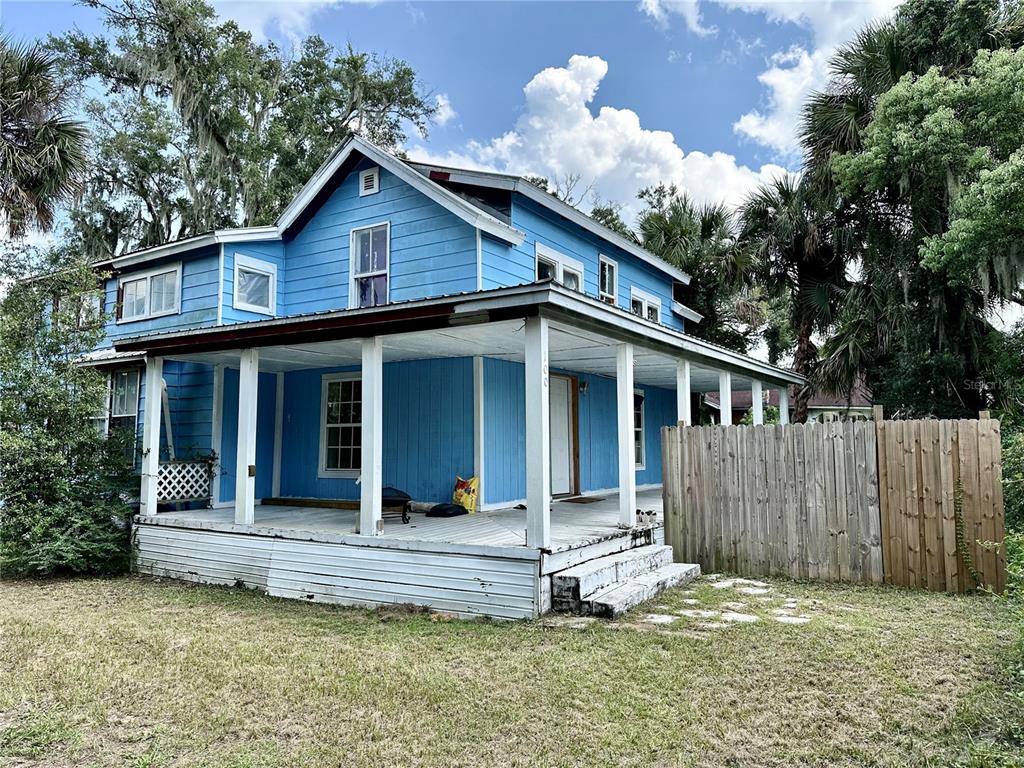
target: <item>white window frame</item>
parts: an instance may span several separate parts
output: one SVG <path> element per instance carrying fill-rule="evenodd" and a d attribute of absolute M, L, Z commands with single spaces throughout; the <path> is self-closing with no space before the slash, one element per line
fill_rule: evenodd
<path fill-rule="evenodd" d="M 602 254 L 599 257 L 598 280 L 598 299 L 612 306 L 618 306 L 618 300 L 619 268 L 618 262 Z M 613 280 L 612 291 L 610 294 L 603 291 L 601 283 L 601 266 L 607 264 L 613 269 Z"/>
<path fill-rule="evenodd" d="M 327 448 L 327 411 L 328 391 L 329 383 L 337 381 L 361 381 L 361 374 L 356 372 L 323 373 L 321 385 L 320 426 L 318 472 L 318 478 L 324 479 L 331 478 L 339 478 L 358 479 L 361 473 L 361 468 L 351 469 L 330 469 L 326 468 Z M 360 431 L 363 426 L 362 418 L 359 423 Z M 360 401 L 360 412 L 362 417 L 362 401 Z"/>
<path fill-rule="evenodd" d="M 380 190 L 380 168 L 376 166 L 360 172 L 358 177 L 359 183 L 359 195 L 360 197 L 378 193 Z M 366 189 L 365 183 L 366 179 L 373 177 L 373 184 L 370 189 Z"/>
<path fill-rule="evenodd" d="M 638 432 L 640 437 L 641 461 L 634 464 L 637 471 L 646 469 L 646 395 L 643 389 L 637 388 L 634 391 L 634 396 L 639 395 L 643 398 L 640 409 L 640 415 L 639 424 L 636 423 L 635 410 L 635 399 L 634 402 L 634 438 L 633 442 L 634 450 L 634 459 L 635 461 L 636 438 Z"/>
<path fill-rule="evenodd" d="M 134 419 L 134 425 L 133 438 L 137 438 L 139 423 L 139 402 L 142 396 L 142 389 L 141 372 L 139 368 L 123 368 L 112 370 L 108 376 L 108 395 L 106 420 L 108 436 L 110 429 L 110 424 L 113 419 L 130 417 Z M 124 373 L 130 378 L 134 377 L 134 384 L 136 395 L 134 402 L 128 403 L 129 409 L 123 412 L 115 412 L 116 394 L 115 381 L 117 376 Z"/>
<path fill-rule="evenodd" d="M 390 232 L 391 228 L 390 221 L 386 220 L 350 229 L 350 238 L 349 247 L 350 255 L 349 272 L 350 276 L 349 283 L 349 308 L 359 308 L 357 284 L 358 279 L 383 275 L 387 277 L 387 288 L 385 300 L 385 304 L 390 304 L 391 277 L 390 272 L 391 261 L 390 254 Z M 383 272 L 379 271 L 357 274 L 356 269 L 357 262 L 356 239 L 357 233 L 367 230 L 371 230 L 384 225 L 387 231 L 386 240 L 386 266 Z"/>
<path fill-rule="evenodd" d="M 651 307 L 657 308 L 658 314 L 658 324 L 662 324 L 663 312 L 661 301 L 658 297 L 644 291 L 635 287 L 631 287 L 629 311 L 633 314 L 649 322 L 655 322 L 648 318 L 648 312 Z M 634 301 L 640 301 L 642 305 L 642 315 L 636 315 L 632 311 L 632 306 Z"/>
<path fill-rule="evenodd" d="M 98 428 L 101 423 L 103 428 L 96 431 L 105 439 L 109 434 L 109 425 L 112 397 L 112 375 L 107 371 L 105 378 L 105 396 L 102 408 L 102 413 L 97 413 L 90 417 L 90 421 L 94 423 Z"/>
<path fill-rule="evenodd" d="M 119 276 L 117 297 L 120 301 L 123 297 L 122 288 L 126 283 L 145 280 L 145 310 L 142 314 L 129 317 L 123 317 L 123 303 L 116 314 L 122 315 L 115 320 L 117 324 L 133 322 L 176 314 L 180 314 L 182 299 L 182 262 L 171 265 L 167 265 L 142 272 L 135 272 Z M 151 282 L 152 278 L 171 272 L 176 272 L 176 291 L 174 307 L 157 312 L 150 312 Z"/>
<path fill-rule="evenodd" d="M 234 260 L 233 306 L 237 309 L 261 314 L 276 315 L 277 270 L 277 266 L 270 262 L 241 254 L 236 254 Z M 262 306 L 248 303 L 240 299 L 239 288 L 240 271 L 243 270 L 266 275 L 270 278 L 269 287 L 269 306 Z"/>
<path fill-rule="evenodd" d="M 585 293 L 585 270 L 583 262 L 579 261 L 540 243 L 535 242 L 535 266 L 534 275 L 536 280 L 540 262 L 545 261 L 555 267 L 555 282 L 564 286 L 564 274 L 566 269 L 579 275 L 579 293 Z"/>

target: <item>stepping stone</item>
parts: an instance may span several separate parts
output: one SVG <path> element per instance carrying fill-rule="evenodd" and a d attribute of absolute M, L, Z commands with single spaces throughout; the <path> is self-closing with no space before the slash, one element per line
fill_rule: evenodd
<path fill-rule="evenodd" d="M 752 623 L 758 621 L 758 616 L 728 611 L 723 613 L 721 618 L 725 621 L 739 623 Z"/>
<path fill-rule="evenodd" d="M 689 598 L 680 600 L 681 603 L 688 605 L 700 605 L 700 601 L 697 599 Z"/>
<path fill-rule="evenodd" d="M 751 596 L 760 595 L 767 595 L 771 589 L 759 587 L 747 586 L 745 587 L 739 587 L 736 591 L 742 594 Z"/>
<path fill-rule="evenodd" d="M 725 628 L 731 625 L 722 622 L 701 622 L 696 625 L 696 628 L 700 630 L 716 630 Z"/>
<path fill-rule="evenodd" d="M 713 610 L 691 609 L 683 609 L 676 612 L 680 615 L 692 618 L 713 618 L 719 616 L 719 612 Z"/>
<path fill-rule="evenodd" d="M 741 611 L 747 608 L 747 604 L 742 602 L 725 602 L 721 604 L 722 609 L 723 608 L 730 611 Z"/>
<path fill-rule="evenodd" d="M 810 618 L 805 616 L 788 616 L 780 615 L 774 617 L 775 621 L 785 624 L 801 625 L 809 623 Z"/>
<path fill-rule="evenodd" d="M 547 619 L 542 622 L 542 627 L 551 628 L 586 629 L 596 621 L 595 617 L 577 616 L 567 616 L 563 617 L 554 617 Z"/>
<path fill-rule="evenodd" d="M 739 586 L 744 586 L 760 588 L 764 588 L 769 587 L 767 583 L 759 581 L 740 578 L 736 578 L 732 579 L 728 579 L 716 582 L 713 586 L 718 589 L 733 588 Z"/>
<path fill-rule="evenodd" d="M 760 602 L 773 602 L 776 598 L 772 596 L 759 596 L 754 599 Z"/>
<path fill-rule="evenodd" d="M 678 617 L 664 614 L 655 614 L 651 613 L 644 616 L 641 620 L 644 623 L 661 625 L 670 624 L 676 621 Z"/>
<path fill-rule="evenodd" d="M 788 616 L 792 615 L 793 608 L 777 608 L 773 609 L 772 613 L 777 616 Z"/>

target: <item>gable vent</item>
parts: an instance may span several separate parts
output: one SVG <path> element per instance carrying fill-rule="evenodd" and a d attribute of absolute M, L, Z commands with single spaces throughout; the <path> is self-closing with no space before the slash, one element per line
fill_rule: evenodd
<path fill-rule="evenodd" d="M 379 168 L 375 167 L 361 172 L 359 178 L 359 195 L 363 196 L 379 192 Z"/>

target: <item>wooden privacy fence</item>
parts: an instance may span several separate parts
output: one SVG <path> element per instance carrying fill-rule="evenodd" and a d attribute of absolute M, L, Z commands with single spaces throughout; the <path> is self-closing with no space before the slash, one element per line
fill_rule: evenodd
<path fill-rule="evenodd" d="M 750 576 L 782 575 L 800 579 L 893 584 L 959 592 L 983 583 L 1001 591 L 1005 584 L 1005 555 L 983 542 L 1002 542 L 1002 504 L 998 421 L 833 422 L 772 426 L 667 427 L 662 431 L 666 541 L 674 547 L 676 561 L 697 562 L 706 570 L 724 570 Z"/>

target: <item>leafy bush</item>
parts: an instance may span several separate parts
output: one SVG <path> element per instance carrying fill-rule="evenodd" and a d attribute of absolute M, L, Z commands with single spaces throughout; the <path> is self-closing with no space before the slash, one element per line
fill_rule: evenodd
<path fill-rule="evenodd" d="M 59 573 L 111 572 L 124 569 L 129 561 L 129 500 L 134 490 L 132 452 L 121 439 L 109 439 L 99 434 L 92 419 L 101 410 L 107 393 L 104 375 L 77 363 L 81 355 L 94 347 L 102 336 L 102 317 L 83 320 L 80 311 L 83 293 L 96 288 L 97 277 L 90 267 L 64 252 L 49 253 L 44 258 L 27 251 L 11 251 L 4 255 L 4 278 L 14 281 L 0 303 L 0 553 L 0 571 L 5 575 L 47 575 Z M 46 277 L 24 279 L 34 271 Z"/>
<path fill-rule="evenodd" d="M 1024 430 L 1004 435 L 1002 460 L 1003 486 L 1006 530 L 1024 533 Z"/>

